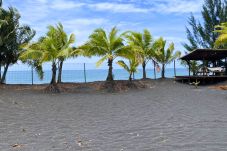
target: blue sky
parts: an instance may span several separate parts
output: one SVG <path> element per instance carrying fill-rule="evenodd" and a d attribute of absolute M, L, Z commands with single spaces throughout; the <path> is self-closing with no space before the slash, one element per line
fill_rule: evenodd
<path fill-rule="evenodd" d="M 181 44 L 186 41 L 186 37 L 185 28 L 187 24 L 187 20 L 191 12 L 199 19 L 203 1 L 204 0 L 22 0 L 3 0 L 3 7 L 13 6 L 17 8 L 21 14 L 21 23 L 29 25 L 37 31 L 37 34 L 35 39 L 46 33 L 46 28 L 49 24 L 54 25 L 61 21 L 68 33 L 74 33 L 76 36 L 76 46 L 83 44 L 87 39 L 88 36 L 95 28 L 102 27 L 109 31 L 113 26 L 117 26 L 122 32 L 126 30 L 142 31 L 145 27 L 150 30 L 154 38 L 162 36 L 169 42 L 174 42 L 176 49 L 184 52 L 184 49 Z M 84 62 L 95 62 L 98 58 L 86 59 L 80 57 L 74 61 L 79 63 Z"/>

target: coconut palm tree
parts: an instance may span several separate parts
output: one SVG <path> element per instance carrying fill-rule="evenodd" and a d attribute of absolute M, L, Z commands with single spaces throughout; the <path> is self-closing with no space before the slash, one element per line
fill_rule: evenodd
<path fill-rule="evenodd" d="M 124 60 L 120 60 L 116 63 L 126 70 L 129 74 L 129 80 L 131 83 L 132 79 L 132 74 L 138 71 L 137 70 L 137 69 L 141 62 L 141 59 L 139 53 L 132 49 L 130 50 L 132 51 L 128 51 L 126 55 L 125 54 L 124 58 L 127 59 L 129 64 L 127 64 Z"/>
<path fill-rule="evenodd" d="M 68 38 L 68 36 L 64 30 L 63 26 L 60 22 L 56 28 L 59 35 L 58 40 L 57 38 L 58 42 L 56 43 L 62 44 L 57 48 L 59 49 L 61 53 L 58 55 L 60 55 L 58 59 L 59 60 L 58 65 L 58 76 L 57 83 L 61 83 L 62 81 L 62 72 L 63 64 L 66 58 L 71 57 L 71 54 L 73 50 L 73 48 L 69 46 L 75 42 L 75 37 L 72 33 Z"/>
<path fill-rule="evenodd" d="M 112 28 L 108 34 L 104 29 L 101 28 L 97 29 L 89 36 L 89 40 L 88 41 L 85 45 L 80 47 L 80 49 L 84 49 L 84 54 L 86 54 L 88 56 L 97 55 L 95 56 L 99 56 L 102 58 L 95 64 L 98 66 L 99 66 L 106 60 L 108 60 L 108 67 L 109 65 L 108 75 L 106 79 L 108 81 L 113 81 L 113 63 L 114 59 L 121 55 L 121 53 L 125 51 L 125 47 L 123 41 L 124 41 L 121 34 L 120 36 L 118 33 L 119 31 L 116 27 Z"/>
<path fill-rule="evenodd" d="M 65 58 L 69 57 L 72 49 L 70 46 L 75 41 L 75 37 L 73 33 L 68 38 L 67 34 L 63 31 L 63 27 L 61 23 L 59 23 L 56 27 L 52 26 L 48 26 L 48 31 L 45 37 L 41 37 L 38 42 L 31 44 L 30 44 L 25 47 L 26 51 L 22 54 L 20 58 L 23 60 L 29 59 L 38 60 L 41 64 L 45 62 L 52 62 L 52 76 L 50 84 L 49 90 L 55 92 L 59 92 L 59 90 L 56 85 L 57 83 L 56 79 L 57 71 L 57 64 L 63 62 Z"/>
<path fill-rule="evenodd" d="M 140 54 L 142 61 L 143 75 L 143 79 L 145 79 L 147 78 L 146 73 L 146 66 L 147 64 L 152 58 L 154 51 L 152 44 L 153 44 L 153 39 L 151 34 L 148 29 L 144 29 L 143 33 L 137 32 L 133 32 L 131 31 L 127 32 L 124 34 L 126 38 L 128 43 L 132 48 L 133 49 L 140 53 Z"/>
<path fill-rule="evenodd" d="M 162 65 L 162 72 L 161 77 L 164 78 L 165 78 L 165 66 L 173 61 L 177 58 L 180 57 L 181 53 L 180 51 L 176 51 L 174 54 L 174 43 L 171 43 L 167 49 L 166 46 L 166 39 L 165 41 L 162 37 L 160 38 L 159 39 L 155 41 L 154 45 L 155 45 L 156 50 L 154 54 L 154 59 L 159 63 Z"/>

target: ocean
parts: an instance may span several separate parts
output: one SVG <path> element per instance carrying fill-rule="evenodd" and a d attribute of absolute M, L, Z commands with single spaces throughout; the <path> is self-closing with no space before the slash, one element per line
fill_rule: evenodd
<path fill-rule="evenodd" d="M 9 84 L 32 84 L 32 72 L 28 70 L 24 71 L 8 71 L 6 78 L 6 83 Z M 63 70 L 62 77 L 62 81 L 65 82 L 76 82 L 80 83 L 85 82 L 84 70 Z M 90 70 L 86 70 L 86 82 L 101 81 L 105 81 L 108 71 L 107 69 L 88 69 Z M 40 80 L 38 76 L 34 70 L 33 75 L 33 83 L 36 84 L 42 84 L 49 83 L 51 79 L 51 71 L 49 70 L 45 70 L 44 73 L 44 79 Z M 115 69 L 114 71 L 113 69 L 114 79 L 117 80 L 128 80 L 129 74 L 123 69 Z M 167 68 L 165 73 L 166 77 L 170 78 L 174 77 L 174 69 L 172 68 Z M 176 75 L 187 75 L 188 73 L 187 69 L 182 68 L 178 68 L 177 70 L 176 68 Z M 154 74 L 153 69 L 147 69 L 147 78 L 155 79 L 154 78 Z M 140 70 L 135 74 L 135 79 L 141 79 L 142 77 L 142 69 L 138 69 Z M 159 72 L 160 73 L 156 73 L 156 77 L 159 78 L 161 77 L 161 73 Z"/>

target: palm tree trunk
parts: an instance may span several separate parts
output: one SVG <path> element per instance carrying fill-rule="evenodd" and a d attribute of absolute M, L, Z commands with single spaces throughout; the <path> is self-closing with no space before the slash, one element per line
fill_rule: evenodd
<path fill-rule="evenodd" d="M 58 78 L 57 83 L 62 83 L 62 71 L 63 65 L 63 61 L 60 61 L 59 70 L 58 74 Z"/>
<path fill-rule="evenodd" d="M 8 71 L 9 63 L 7 63 L 4 68 L 4 70 L 1 80 L 1 84 L 5 83 L 7 71 Z"/>
<path fill-rule="evenodd" d="M 113 81 L 113 68 L 112 63 L 113 65 L 113 60 L 112 59 L 108 59 L 108 67 L 109 65 L 108 75 L 106 81 Z"/>
<path fill-rule="evenodd" d="M 52 63 L 52 78 L 50 84 L 45 90 L 45 92 L 58 93 L 60 93 L 60 90 L 56 82 L 56 76 L 57 68 L 56 63 L 54 60 Z"/>
<path fill-rule="evenodd" d="M 153 59 L 154 69 L 154 78 L 156 81 L 156 63 Z"/>
<path fill-rule="evenodd" d="M 146 79 L 146 64 L 145 60 L 142 64 L 143 72 L 143 79 Z"/>
<path fill-rule="evenodd" d="M 165 78 L 165 64 L 162 64 L 162 78 Z"/>
<path fill-rule="evenodd" d="M 132 71 L 129 76 L 129 80 L 131 83 L 132 79 L 132 73 L 133 75 Z"/>
<path fill-rule="evenodd" d="M 52 78 L 50 84 L 54 84 L 55 86 L 56 82 L 56 69 L 57 71 L 56 63 L 54 61 L 52 64 Z"/>

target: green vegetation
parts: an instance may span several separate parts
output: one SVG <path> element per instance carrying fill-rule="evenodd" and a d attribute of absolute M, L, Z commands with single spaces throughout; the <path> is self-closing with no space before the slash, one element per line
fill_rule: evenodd
<path fill-rule="evenodd" d="M 24 47 L 27 51 L 23 52 L 20 57 L 21 60 L 25 60 L 30 59 L 38 61 L 41 64 L 45 62 L 52 62 L 52 76 L 50 84 L 51 91 L 58 91 L 56 86 L 57 82 L 56 77 L 57 73 L 57 69 L 59 69 L 59 76 L 61 76 L 62 66 L 65 59 L 70 56 L 72 52 L 72 48 L 70 45 L 74 43 L 75 39 L 75 38 L 74 34 L 72 34 L 68 37 L 66 33 L 64 31 L 62 24 L 59 23 L 56 27 L 52 26 L 48 26 L 48 31 L 45 36 L 40 38 L 37 43 L 31 43 Z M 62 82 L 60 81 L 58 80 L 58 82 Z"/>
<path fill-rule="evenodd" d="M 132 81 L 132 77 L 133 73 L 137 72 L 137 69 L 141 62 L 142 62 L 139 52 L 135 50 L 132 49 L 123 57 L 128 60 L 128 65 L 124 60 L 120 60 L 116 63 L 120 66 L 126 70 L 129 74 L 129 79 L 130 83 Z"/>
<path fill-rule="evenodd" d="M 138 66 L 142 65 L 143 73 L 143 79 L 147 79 L 146 70 L 147 62 L 151 61 L 156 64 L 160 63 L 162 66 L 162 77 L 165 78 L 165 66 L 181 55 L 179 52 L 174 53 L 174 43 L 170 44 L 169 48 L 165 49 L 166 42 L 162 37 L 157 40 L 153 39 L 150 31 L 146 29 L 142 32 L 126 31 L 128 32 L 119 33 L 118 27 L 114 27 L 108 32 L 101 28 L 96 29 L 89 37 L 88 41 L 83 45 L 76 48 L 72 46 L 75 41 L 75 35 L 73 34 L 69 35 L 65 32 L 62 24 L 60 23 L 55 26 L 48 26 L 48 31 L 45 35 L 34 42 L 30 42 L 35 35 L 35 31 L 28 26 L 21 26 L 19 23 L 20 16 L 18 11 L 12 7 L 6 10 L 0 7 L 0 67 L 4 67 L 3 76 L 0 70 L 0 81 L 2 84 L 5 80 L 6 74 L 9 66 L 16 63 L 19 60 L 35 68 L 40 78 L 42 79 L 44 75 L 42 68 L 42 64 L 46 62 L 52 62 L 52 77 L 47 90 L 53 92 L 61 92 L 57 84 L 62 82 L 61 78 L 63 65 L 65 60 L 70 57 L 76 57 L 80 55 L 87 57 L 97 56 L 102 58 L 95 65 L 100 66 L 106 60 L 109 68 L 106 81 L 111 83 L 114 79 L 113 72 L 113 64 L 116 59 L 117 64 L 125 69 L 129 74 L 129 81 L 132 81 L 132 75 L 138 70 Z"/>
<path fill-rule="evenodd" d="M 166 39 L 165 41 L 162 37 L 157 40 L 156 40 L 154 45 L 155 45 L 156 50 L 154 54 L 154 58 L 156 61 L 157 62 L 161 64 L 162 66 L 162 70 L 161 77 L 164 78 L 165 78 L 165 66 L 173 61 L 179 57 L 180 57 L 181 53 L 180 51 L 176 51 L 174 54 L 174 45 L 172 42 L 166 50 Z"/>
<path fill-rule="evenodd" d="M 109 65 L 108 75 L 106 80 L 109 81 L 113 81 L 113 62 L 117 57 L 122 56 L 123 56 L 127 50 L 123 42 L 124 41 L 123 36 L 118 34 L 119 31 L 115 26 L 108 34 L 104 29 L 100 28 L 95 30 L 89 37 L 89 41 L 83 46 L 80 48 L 84 49 L 85 53 L 89 56 L 91 55 L 100 56 L 101 58 L 97 63 L 96 65 L 99 66 L 106 60 L 108 60 L 108 67 Z"/>
<path fill-rule="evenodd" d="M 22 45 L 28 42 L 34 37 L 35 33 L 34 29 L 33 31 L 29 26 L 21 26 L 19 22 L 20 18 L 20 14 L 19 13 L 16 9 L 11 7 L 7 10 L 0 7 L 0 51 L 1 49 L 0 58 L 0 67 L 3 67 L 3 72 L 2 76 L 0 70 L 0 83 L 4 83 L 8 69 L 9 66 L 16 63 L 18 61 L 20 53 L 23 51 L 20 47 Z"/>
<path fill-rule="evenodd" d="M 219 34 L 219 36 L 215 42 L 215 46 L 216 48 L 220 48 L 221 46 L 221 48 L 226 47 L 227 43 L 227 22 L 223 23 L 220 25 L 215 26 L 215 30 L 216 28 L 215 32 Z"/>
<path fill-rule="evenodd" d="M 145 79 L 147 78 L 146 73 L 146 67 L 147 63 L 152 59 L 155 49 L 154 51 L 152 44 L 153 44 L 153 39 L 151 33 L 146 29 L 142 32 L 144 33 L 130 31 L 125 33 L 125 36 L 128 42 L 128 45 L 130 45 L 132 49 L 140 54 L 140 58 L 142 59 L 143 79 Z"/>

